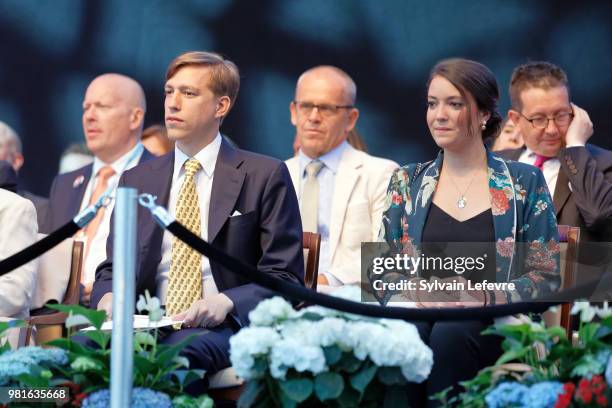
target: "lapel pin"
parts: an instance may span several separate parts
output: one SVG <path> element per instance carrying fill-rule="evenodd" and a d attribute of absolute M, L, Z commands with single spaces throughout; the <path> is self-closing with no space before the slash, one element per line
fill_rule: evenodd
<path fill-rule="evenodd" d="M 85 178 L 84 175 L 80 175 L 74 180 L 73 184 L 73 188 L 76 188 L 83 184 Z"/>

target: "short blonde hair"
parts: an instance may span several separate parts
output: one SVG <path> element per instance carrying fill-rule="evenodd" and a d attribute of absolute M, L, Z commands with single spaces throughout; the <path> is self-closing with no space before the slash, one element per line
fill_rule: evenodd
<path fill-rule="evenodd" d="M 230 106 L 233 106 L 237 97 L 240 85 L 240 80 L 239 71 L 236 65 L 231 61 L 224 58 L 219 54 L 210 52 L 200 51 L 190 51 L 177 56 L 169 65 L 166 74 L 166 80 L 172 78 L 183 66 L 204 66 L 209 68 L 210 72 L 210 78 L 209 89 L 218 97 L 227 95 L 230 99 Z"/>

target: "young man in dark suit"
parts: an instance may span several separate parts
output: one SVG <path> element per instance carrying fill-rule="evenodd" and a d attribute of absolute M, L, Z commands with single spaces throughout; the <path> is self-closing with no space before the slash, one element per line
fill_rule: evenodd
<path fill-rule="evenodd" d="M 150 193 L 158 197 L 158 204 L 165 206 L 176 219 L 217 248 L 255 267 L 261 272 L 295 284 L 303 284 L 303 264 L 302 231 L 298 203 L 287 168 L 282 161 L 233 148 L 219 133 L 221 123 L 235 103 L 239 87 L 239 75 L 237 67 L 217 54 L 205 52 L 188 52 L 177 57 L 168 68 L 165 89 L 165 119 L 169 138 L 177 143 L 173 152 L 140 165 L 124 174 L 121 185 L 137 188 L 140 193 Z M 184 321 L 182 329 L 167 332 L 164 341 L 172 343 L 180 341 L 190 334 L 200 334 L 183 351 L 192 368 L 203 368 L 209 375 L 229 365 L 229 337 L 248 323 L 248 313 L 263 299 L 273 294 L 236 273 L 201 255 L 158 227 L 147 210 L 138 208 L 138 247 L 136 275 L 136 294 L 143 294 L 146 290 L 159 297 L 168 315 Z M 97 270 L 92 299 L 92 306 L 112 314 L 112 233 L 108 245 L 109 258 Z"/>

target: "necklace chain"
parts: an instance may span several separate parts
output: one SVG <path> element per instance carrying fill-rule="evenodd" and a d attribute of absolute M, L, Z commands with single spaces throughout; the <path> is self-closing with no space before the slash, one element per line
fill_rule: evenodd
<path fill-rule="evenodd" d="M 447 173 L 453 185 L 459 194 L 459 197 L 456 203 L 457 207 L 460 209 L 466 208 L 467 204 L 467 200 L 465 196 L 465 195 L 471 186 L 472 183 L 475 178 L 477 171 L 478 173 L 478 169 L 479 168 L 475 169 L 473 173 L 469 183 L 465 190 L 461 192 L 458 187 L 450 173 L 450 172 Z"/>

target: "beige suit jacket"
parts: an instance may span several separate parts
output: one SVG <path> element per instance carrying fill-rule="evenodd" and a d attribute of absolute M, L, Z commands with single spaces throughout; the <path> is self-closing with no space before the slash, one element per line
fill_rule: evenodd
<path fill-rule="evenodd" d="M 329 245 L 330 271 L 319 271 L 319 273 L 330 273 L 344 284 L 358 284 L 361 279 L 360 265 L 361 253 L 361 242 L 372 242 L 377 240 L 386 193 L 391 174 L 398 166 L 394 161 L 371 156 L 348 145 L 343 153 L 335 180 L 335 188 L 333 193 L 330 226 Z M 295 157 L 286 161 L 295 189 L 301 202 L 299 164 L 299 158 Z"/>
<path fill-rule="evenodd" d="M 4 259 L 30 245 L 36 241 L 37 235 L 37 220 L 35 208 L 32 202 L 6 190 L 0 189 L 0 259 Z M 0 277 L 0 317 L 21 318 L 29 317 L 30 304 L 37 277 L 37 261 L 34 260 Z M 16 333 L 9 333 L 9 340 L 14 343 L 14 337 Z"/>

